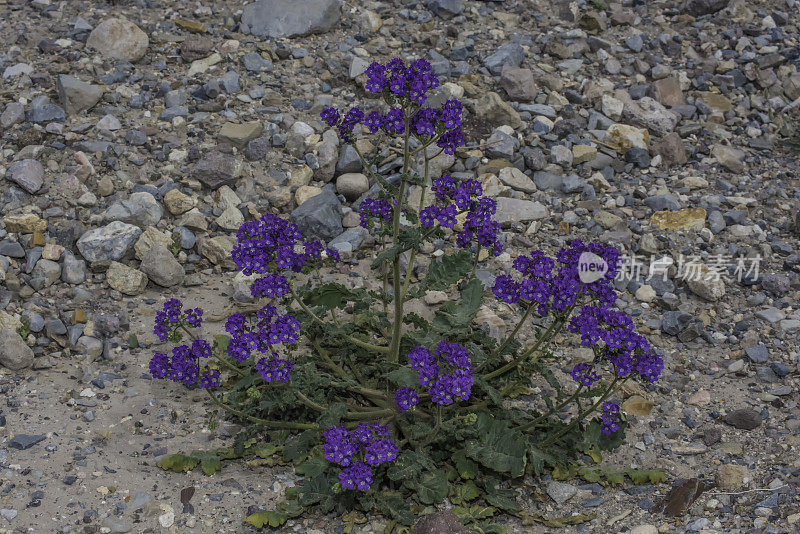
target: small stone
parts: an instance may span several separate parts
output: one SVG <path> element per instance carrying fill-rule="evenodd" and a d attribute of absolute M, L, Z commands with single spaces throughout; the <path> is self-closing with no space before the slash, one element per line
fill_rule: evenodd
<path fill-rule="evenodd" d="M 245 6 L 240 19 L 250 30 L 252 34 L 260 37 L 279 38 L 287 38 L 325 32 L 333 28 L 340 20 L 342 0 L 295 0 L 288 3 L 283 0 L 259 0 Z"/>
<path fill-rule="evenodd" d="M 13 370 L 20 370 L 28 367 L 33 364 L 34 358 L 33 351 L 25 343 L 16 330 L 3 326 L 0 330 L 0 366 Z"/>
<path fill-rule="evenodd" d="M 149 40 L 148 36 L 136 25 L 124 18 L 110 18 L 99 24 L 90 34 L 86 42 L 86 46 L 94 49 L 104 56 L 113 59 L 135 62 L 142 58 L 147 51 Z"/>
<path fill-rule="evenodd" d="M 527 102 L 531 101 L 535 99 L 539 91 L 534 78 L 533 73 L 530 69 L 515 67 L 517 66 L 506 65 L 502 67 L 501 76 L 501 85 L 511 100 Z"/>
<path fill-rule="evenodd" d="M 531 178 L 515 167 L 511 166 L 501 169 L 498 177 L 501 182 L 513 189 L 527 193 L 533 193 L 537 191 L 537 187 Z"/>
<path fill-rule="evenodd" d="M 180 215 L 192 209 L 195 205 L 195 199 L 183 193 L 178 188 L 169 190 L 164 196 L 164 204 L 172 215 Z"/>
<path fill-rule="evenodd" d="M 723 420 L 728 424 L 738 429 L 753 430 L 761 425 L 761 417 L 759 413 L 754 410 L 747 408 L 733 411 L 726 415 Z"/>
<path fill-rule="evenodd" d="M 185 273 L 183 268 L 168 249 L 160 245 L 154 245 L 143 257 L 139 268 L 151 280 L 155 283 L 163 287 L 171 287 L 183 283 Z"/>
<path fill-rule="evenodd" d="M 7 180 L 14 182 L 30 194 L 34 194 L 44 185 L 44 168 L 39 162 L 33 159 L 25 159 L 12 163 L 6 171 L 5 176 Z"/>
<path fill-rule="evenodd" d="M 596 147 L 585 145 L 573 145 L 572 150 L 573 157 L 572 159 L 573 165 L 577 165 L 593 161 L 596 157 L 598 152 Z"/>
<path fill-rule="evenodd" d="M 413 529 L 413 534 L 475 534 L 475 531 L 469 529 L 463 525 L 458 517 L 451 510 L 442 510 L 430 514 L 424 515 L 418 520 Z"/>
<path fill-rule="evenodd" d="M 290 218 L 291 222 L 296 224 L 306 239 L 321 239 L 328 241 L 341 234 L 343 230 L 341 223 L 342 217 L 341 204 L 336 196 L 326 188 L 322 193 L 311 198 L 292 212 Z"/>
<path fill-rule="evenodd" d="M 98 86 L 90 84 L 72 76 L 62 74 L 57 77 L 57 87 L 60 101 L 67 114 L 76 114 L 82 111 L 90 109 L 98 103 L 103 95 L 103 90 Z"/>
<path fill-rule="evenodd" d="M 547 483 L 545 490 L 547 494 L 560 506 L 564 504 L 572 498 L 577 492 L 577 488 L 570 484 L 555 481 L 551 481 Z"/>
<path fill-rule="evenodd" d="M 234 184 L 239 173 L 240 167 L 234 156 L 217 150 L 212 150 L 200 159 L 195 166 L 194 171 L 194 175 L 198 180 L 211 189 L 216 189 L 224 185 L 230 185 Z"/>
<path fill-rule="evenodd" d="M 650 140 L 650 136 L 647 130 L 624 124 L 613 124 L 608 128 L 606 141 L 617 149 L 619 152 L 624 153 L 634 147 L 645 149 L 649 148 Z"/>
<path fill-rule="evenodd" d="M 500 225 L 513 222 L 528 222 L 543 219 L 549 216 L 549 212 L 547 208 L 539 202 L 508 198 L 497 198 L 497 209 L 496 220 Z"/>
<path fill-rule="evenodd" d="M 659 530 L 655 525 L 649 524 L 642 524 L 633 527 L 630 531 L 630 534 L 659 534 Z"/>
<path fill-rule="evenodd" d="M 692 292 L 704 299 L 711 302 L 716 302 L 725 295 L 725 284 L 718 272 L 713 271 L 709 269 L 704 265 L 699 265 L 686 279 L 687 285 Z"/>
<path fill-rule="evenodd" d="M 685 11 L 689 14 L 696 17 L 715 13 L 725 8 L 728 4 L 730 0 L 689 0 L 685 5 Z"/>
<path fill-rule="evenodd" d="M 463 0 L 425 0 L 425 7 L 436 15 L 444 19 L 450 19 L 463 12 L 464 8 Z"/>
<path fill-rule="evenodd" d="M 705 406 L 711 403 L 711 395 L 709 391 L 701 389 L 694 393 L 687 399 L 687 403 L 694 406 Z"/>
<path fill-rule="evenodd" d="M 361 173 L 347 173 L 339 176 L 336 180 L 336 188 L 337 192 L 345 197 L 348 201 L 353 201 L 369 190 L 369 180 L 367 176 Z"/>
<path fill-rule="evenodd" d="M 19 450 L 26 450 L 43 441 L 47 438 L 45 435 L 16 434 L 8 443 L 9 447 Z"/>
<path fill-rule="evenodd" d="M 736 491 L 741 489 L 744 484 L 744 479 L 747 474 L 747 467 L 736 464 L 723 464 L 718 467 L 715 476 L 715 481 L 719 489 L 723 491 Z"/>
<path fill-rule="evenodd" d="M 219 142 L 228 143 L 240 149 L 242 149 L 251 141 L 259 137 L 263 129 L 263 124 L 259 121 L 240 124 L 232 123 L 228 122 L 223 125 L 218 135 Z"/>
<path fill-rule="evenodd" d="M 142 293 L 145 291 L 148 281 L 147 275 L 143 272 L 123 264 L 112 260 L 106 273 L 106 279 L 110 287 L 126 295 L 134 296 Z"/>
<path fill-rule="evenodd" d="M 745 166 L 744 161 L 746 154 L 743 150 L 729 146 L 717 144 L 712 147 L 711 153 L 721 165 L 731 172 L 738 173 L 744 172 Z"/>
<path fill-rule="evenodd" d="M 678 106 L 683 105 L 685 101 L 680 82 L 677 77 L 667 77 L 653 82 L 653 90 L 657 101 L 665 106 Z"/>
<path fill-rule="evenodd" d="M 492 125 L 497 126 L 507 125 L 515 129 L 522 127 L 522 122 L 518 113 L 496 93 L 490 91 L 485 93 L 475 104 L 475 110 L 478 118 Z"/>

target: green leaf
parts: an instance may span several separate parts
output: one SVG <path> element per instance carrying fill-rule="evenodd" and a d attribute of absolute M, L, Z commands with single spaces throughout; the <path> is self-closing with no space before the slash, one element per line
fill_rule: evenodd
<path fill-rule="evenodd" d="M 256 456 L 263 459 L 271 457 L 279 451 L 279 447 L 274 444 L 270 442 L 259 445 L 253 448 L 251 452 Z"/>
<path fill-rule="evenodd" d="M 407 367 L 400 367 L 384 375 L 389 380 L 399 386 L 413 387 L 419 383 L 419 377 L 417 372 Z"/>
<path fill-rule="evenodd" d="M 324 283 L 312 289 L 304 296 L 303 300 L 307 306 L 321 306 L 328 310 L 336 308 L 344 308 L 348 302 L 362 299 L 364 296 L 363 292 L 351 290 L 341 284 L 329 282 L 331 283 Z"/>
<path fill-rule="evenodd" d="M 544 470 L 546 465 L 554 466 L 557 463 L 555 458 L 551 455 L 542 451 L 533 445 L 530 445 L 528 449 L 528 458 L 534 475 L 539 476 Z"/>
<path fill-rule="evenodd" d="M 448 496 L 448 486 L 446 472 L 440 469 L 433 471 L 428 471 L 423 474 L 416 485 L 417 498 L 424 504 L 436 504 L 443 501 Z"/>
<path fill-rule="evenodd" d="M 507 528 L 505 525 L 493 523 L 489 521 L 485 521 L 475 525 L 485 534 L 507 534 Z"/>
<path fill-rule="evenodd" d="M 200 461 L 200 466 L 205 475 L 209 476 L 220 470 L 222 467 L 220 456 L 217 451 L 206 451 L 196 450 L 191 453 L 191 457 L 195 458 Z"/>
<path fill-rule="evenodd" d="M 659 470 L 629 469 L 624 472 L 632 481 L 635 485 L 650 484 L 657 484 L 665 482 L 666 478 L 664 472 Z"/>
<path fill-rule="evenodd" d="M 131 333 L 129 336 L 128 342 L 129 348 L 134 349 L 139 347 L 139 343 L 138 339 L 135 334 Z"/>
<path fill-rule="evenodd" d="M 477 487 L 473 481 L 468 481 L 467 483 L 451 487 L 450 495 L 450 499 L 453 504 L 462 504 L 476 499 L 480 494 Z"/>
<path fill-rule="evenodd" d="M 371 269 L 376 269 L 380 267 L 384 262 L 388 263 L 392 263 L 404 250 L 404 246 L 401 244 L 397 244 L 379 253 L 374 260 L 371 265 Z"/>
<path fill-rule="evenodd" d="M 471 479 L 475 479 L 478 474 L 478 464 L 471 459 L 467 458 L 464 450 L 460 450 L 452 456 L 456 468 L 461 478 L 469 480 Z"/>
<path fill-rule="evenodd" d="M 327 461 L 322 457 L 316 457 L 305 461 L 296 466 L 295 471 L 307 477 L 315 477 L 323 473 L 327 466 Z"/>
<path fill-rule="evenodd" d="M 321 413 L 317 420 L 321 427 L 326 428 L 332 426 L 338 425 L 347 412 L 347 406 L 345 402 L 337 402 L 330 405 L 325 411 Z"/>
<path fill-rule="evenodd" d="M 157 466 L 165 470 L 171 470 L 175 472 L 187 472 L 195 468 L 200 462 L 200 460 L 194 457 L 181 454 L 173 454 L 163 457 L 157 464 Z"/>
<path fill-rule="evenodd" d="M 472 267 L 472 258 L 471 253 L 467 250 L 459 250 L 457 253 L 443 255 L 441 260 L 431 262 L 427 275 L 421 285 L 421 291 L 428 290 L 445 290 L 466 276 L 470 271 Z"/>
<path fill-rule="evenodd" d="M 260 529 L 267 525 L 272 528 L 276 528 L 282 526 L 290 518 L 287 515 L 276 511 L 261 511 L 244 518 L 244 522 L 253 526 L 256 528 Z"/>
<path fill-rule="evenodd" d="M 470 281 L 461 292 L 461 299 L 458 301 L 449 301 L 443 304 L 434 316 L 433 327 L 438 331 L 442 333 L 449 333 L 454 329 L 463 329 L 468 326 L 474 318 L 482 303 L 484 291 L 482 283 L 477 278 Z"/>
<path fill-rule="evenodd" d="M 508 473 L 513 477 L 519 477 L 524 473 L 526 462 L 526 456 L 529 445 L 525 436 L 516 431 L 509 429 L 507 421 L 497 420 L 485 413 L 480 413 L 475 427 L 478 438 L 468 442 L 465 449 L 468 456 L 486 467 L 501 473 Z"/>
<path fill-rule="evenodd" d="M 411 483 L 418 478 L 422 470 L 431 469 L 435 466 L 426 452 L 409 449 L 403 451 L 390 465 L 387 471 L 387 475 L 390 480 L 407 482 Z"/>
<path fill-rule="evenodd" d="M 397 493 L 382 492 L 376 496 L 375 507 L 381 513 L 396 520 L 403 525 L 411 525 L 414 521 L 414 515 L 410 510 L 407 500 L 401 495 Z"/>
<path fill-rule="evenodd" d="M 303 507 L 307 507 L 311 505 L 318 504 L 325 508 L 329 507 L 332 508 L 331 502 L 333 494 L 331 486 L 329 481 L 325 475 L 319 475 L 314 477 L 306 478 L 299 490 L 299 499 L 300 503 Z"/>
<path fill-rule="evenodd" d="M 513 514 L 519 512 L 522 508 L 517 501 L 517 494 L 514 490 L 506 489 L 492 489 L 485 497 L 486 501 L 491 505 L 501 509 L 506 512 Z"/>
<path fill-rule="evenodd" d="M 222 355 L 227 355 L 227 349 L 230 338 L 228 335 L 220 334 L 214 336 L 213 350 L 215 354 Z"/>
<path fill-rule="evenodd" d="M 311 430 L 307 430 L 300 434 L 292 436 L 286 440 L 283 451 L 283 461 L 295 463 L 305 458 L 312 447 L 316 444 L 317 438 L 317 432 Z"/>

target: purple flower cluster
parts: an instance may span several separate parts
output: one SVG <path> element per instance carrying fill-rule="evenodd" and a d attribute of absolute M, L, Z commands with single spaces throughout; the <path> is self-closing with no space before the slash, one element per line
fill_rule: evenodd
<path fill-rule="evenodd" d="M 272 347 L 279 344 L 290 345 L 297 343 L 300 329 L 299 321 L 293 316 L 289 314 L 280 315 L 274 306 L 268 305 L 256 312 L 255 322 L 250 320 L 242 314 L 233 314 L 226 321 L 225 329 L 230 335 L 227 350 L 230 357 L 240 362 L 247 360 L 253 351 L 271 355 L 271 359 L 261 358 L 257 363 L 257 369 L 263 378 L 269 382 L 274 381 L 287 382 L 293 366 L 290 362 L 278 358 Z"/>
<path fill-rule="evenodd" d="M 397 456 L 399 449 L 389 436 L 388 428 L 376 422 L 370 424 L 362 423 L 356 428 L 350 431 L 340 425 L 327 428 L 323 433 L 324 443 L 323 448 L 324 456 L 327 460 L 344 468 L 339 474 L 340 483 L 343 488 L 363 490 L 368 489 L 372 482 L 372 467 L 394 460 Z"/>
<path fill-rule="evenodd" d="M 473 241 L 499 255 L 502 250 L 502 245 L 499 240 L 500 226 L 493 218 L 496 211 L 496 202 L 491 198 L 482 196 L 482 186 L 477 180 L 469 179 L 456 184 L 455 180 L 449 175 L 444 175 L 434 180 L 431 188 L 436 198 L 436 204 L 424 208 L 419 214 L 421 223 L 425 227 L 430 227 L 437 221 L 442 226 L 453 229 L 457 224 L 457 215 L 466 214 L 461 230 L 456 237 L 457 246 L 461 248 L 469 247 Z"/>
<path fill-rule="evenodd" d="M 185 345 L 179 345 L 173 348 L 171 357 L 161 352 L 155 352 L 149 364 L 149 369 L 152 376 L 157 379 L 166 379 L 189 386 L 197 384 L 204 388 L 214 388 L 220 385 L 220 371 L 207 365 L 200 366 L 200 359 L 211 357 L 211 347 L 205 340 L 194 340 L 191 346 Z"/>
<path fill-rule="evenodd" d="M 573 380 L 580 383 L 584 386 L 588 387 L 599 380 L 598 374 L 594 371 L 594 367 L 592 364 L 584 363 L 579 363 L 574 366 L 570 374 Z"/>
<path fill-rule="evenodd" d="M 527 256 L 520 256 L 513 261 L 513 268 L 522 275 L 522 279 L 518 282 L 510 275 L 501 275 L 496 278 L 493 293 L 500 299 L 508 303 L 526 302 L 532 305 L 536 302 L 540 316 L 547 313 L 547 305 L 550 300 L 553 281 L 552 271 L 556 262 L 539 250 L 534 250 Z"/>
<path fill-rule="evenodd" d="M 458 344 L 442 340 L 438 344 L 435 355 L 424 347 L 418 346 L 411 350 L 408 355 L 411 369 L 417 371 L 420 385 L 427 387 L 433 403 L 441 406 L 450 405 L 458 398 L 465 400 L 469 399 L 471 388 L 474 382 L 469 354 L 465 348 Z"/>
<path fill-rule="evenodd" d="M 367 114 L 357 107 L 352 108 L 343 116 L 334 107 L 325 108 L 321 113 L 321 117 L 329 126 L 338 128 L 340 135 L 345 142 L 353 142 L 353 131 L 356 125 L 363 124 L 372 134 L 382 129 L 388 133 L 405 133 L 407 129 L 416 136 L 428 140 L 437 135 L 436 144 L 448 154 L 454 154 L 457 147 L 464 143 L 464 138 L 461 130 L 463 106 L 458 100 L 448 100 L 438 109 L 420 107 L 427 101 L 428 92 L 439 86 L 439 82 L 429 62 L 424 59 L 418 59 L 407 66 L 401 59 L 395 58 L 384 65 L 376 62 L 372 63 L 365 72 L 367 79 L 364 87 L 370 92 L 382 95 L 385 101 L 391 106 L 387 113 L 383 114 L 379 111 L 373 111 Z M 413 109 L 408 117 L 404 110 L 409 103 Z M 399 101 L 401 106 L 393 106 Z"/>
<path fill-rule="evenodd" d="M 362 201 L 359 206 L 360 212 L 360 226 L 366 229 L 369 229 L 369 223 L 372 218 L 381 220 L 390 221 L 392 217 L 392 205 L 388 200 L 367 198 Z"/>
<path fill-rule="evenodd" d="M 267 382 L 273 382 L 288 383 L 291 377 L 290 372 L 295 368 L 290 361 L 278 358 L 277 354 L 273 354 L 269 359 L 265 357 L 258 360 L 255 367 L 263 379 Z"/>
<path fill-rule="evenodd" d="M 619 430 L 620 427 L 619 422 L 619 415 L 620 409 L 618 405 L 610 401 L 602 402 L 602 415 L 601 432 L 605 435 L 609 435 Z"/>
<path fill-rule="evenodd" d="M 663 368 L 663 360 L 652 348 L 646 338 L 636 333 L 633 321 L 624 313 L 597 306 L 585 305 L 580 310 L 578 314 L 571 318 L 568 328 L 570 332 L 580 334 L 582 347 L 601 347 L 601 358 L 611 363 L 617 377 L 626 377 L 635 371 L 640 377 L 650 382 L 657 380 Z"/>
<path fill-rule="evenodd" d="M 258 279 L 251 285 L 251 294 L 255 296 L 280 297 L 289 292 L 288 281 L 281 271 L 300 272 L 307 264 L 321 260 L 324 254 L 334 261 L 339 261 L 338 251 L 326 249 L 320 241 L 311 241 L 302 243 L 302 252 L 298 251 L 302 235 L 296 226 L 275 215 L 266 214 L 259 219 L 243 223 L 237 232 L 237 243 L 230 254 L 237 267 L 247 276 L 256 273 L 266 275 Z"/>
<path fill-rule="evenodd" d="M 419 403 L 419 398 L 418 396 L 412 387 L 400 387 L 395 393 L 395 400 L 398 407 L 401 411 L 407 410 Z"/>
<path fill-rule="evenodd" d="M 183 304 L 179 299 L 171 298 L 164 302 L 162 309 L 156 312 L 154 323 L 154 333 L 159 340 L 163 342 L 169 338 L 171 333 L 175 332 L 182 325 L 196 328 L 201 326 L 202 322 L 202 309 L 198 308 L 182 310 Z"/>

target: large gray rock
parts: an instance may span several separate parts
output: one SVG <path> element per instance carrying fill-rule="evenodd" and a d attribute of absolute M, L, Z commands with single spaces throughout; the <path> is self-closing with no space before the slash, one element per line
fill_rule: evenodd
<path fill-rule="evenodd" d="M 86 266 L 85 261 L 77 258 L 70 252 L 66 251 L 63 256 L 61 274 L 61 278 L 63 282 L 71 284 L 79 284 L 86 280 Z"/>
<path fill-rule="evenodd" d="M 696 17 L 715 13 L 727 7 L 729 0 L 688 0 L 685 5 L 685 11 L 689 14 Z"/>
<path fill-rule="evenodd" d="M 338 0 L 294 0 L 290 3 L 283 0 L 259 0 L 244 7 L 241 19 L 249 28 L 251 33 L 258 36 L 274 38 L 285 38 L 329 31 L 340 19 L 342 1 Z"/>
<path fill-rule="evenodd" d="M 87 231 L 79 238 L 76 244 L 79 251 L 84 258 L 91 262 L 110 260 L 116 261 L 124 257 L 126 253 L 132 249 L 135 242 L 143 231 L 136 226 L 119 221 L 114 221 L 105 226 Z"/>
<path fill-rule="evenodd" d="M 473 534 L 476 532 L 464 526 L 456 515 L 451 510 L 442 510 L 421 517 L 417 522 L 413 530 L 413 534 Z"/>
<path fill-rule="evenodd" d="M 91 108 L 99 102 L 103 94 L 103 90 L 98 86 L 90 84 L 72 76 L 62 74 L 58 76 L 57 83 L 57 87 L 61 104 L 64 108 L 67 114 L 74 114 Z"/>
<path fill-rule="evenodd" d="M 324 189 L 323 192 L 309 199 L 291 213 L 290 220 L 300 229 L 305 239 L 320 239 L 328 241 L 342 234 L 343 228 L 341 223 L 342 217 L 341 205 L 337 197 L 328 189 Z"/>
<path fill-rule="evenodd" d="M 547 208 L 539 202 L 502 197 L 497 199 L 497 210 L 495 220 L 502 225 L 502 224 L 514 222 L 527 222 L 546 218 L 549 214 Z"/>
<path fill-rule="evenodd" d="M 129 199 L 116 202 L 109 207 L 104 214 L 107 221 L 121 221 L 127 223 L 136 225 L 143 228 L 156 225 L 160 221 L 163 214 L 163 208 L 149 192 L 137 192 L 131 194 Z"/>
<path fill-rule="evenodd" d="M 232 185 L 236 180 L 240 167 L 235 157 L 231 154 L 216 150 L 212 150 L 203 156 L 196 164 L 194 170 L 194 175 L 198 180 L 211 189 L 216 189 L 224 185 Z"/>
<path fill-rule="evenodd" d="M 44 182 L 44 168 L 39 162 L 33 159 L 24 159 L 11 164 L 6 171 L 6 179 L 16 183 L 26 191 L 32 194 L 36 193 L 42 186 Z"/>
<path fill-rule="evenodd" d="M 33 363 L 34 357 L 33 351 L 28 347 L 20 336 L 15 330 L 8 328 L 2 328 L 0 331 L 0 365 L 13 370 L 20 370 L 28 367 Z"/>
<path fill-rule="evenodd" d="M 0 118 L 0 127 L 5 128 L 9 128 L 16 124 L 24 121 L 25 116 L 24 109 L 24 105 L 18 102 L 10 102 L 5 108 Z"/>
<path fill-rule="evenodd" d="M 424 5 L 433 13 L 444 19 L 449 19 L 463 12 L 464 8 L 463 0 L 427 0 Z"/>
<path fill-rule="evenodd" d="M 171 287 L 182 283 L 184 279 L 184 269 L 169 250 L 161 245 L 154 245 L 144 256 L 139 269 L 146 274 L 150 280 L 159 285 L 165 287 Z"/>
<path fill-rule="evenodd" d="M 135 62 L 142 58 L 148 50 L 149 38 L 138 26 L 124 18 L 110 18 L 97 26 L 90 34 L 86 43 L 87 47 L 94 49 L 99 52 L 102 56 L 113 59 Z"/>
<path fill-rule="evenodd" d="M 524 52 L 521 46 L 515 43 L 503 44 L 491 55 L 484 59 L 484 66 L 494 75 L 500 75 L 504 66 L 518 67 L 524 61 Z"/>
<path fill-rule="evenodd" d="M 35 123 L 56 122 L 63 122 L 66 117 L 65 111 L 61 106 L 51 103 L 49 99 L 46 95 L 40 95 L 33 99 L 29 107 L 28 116 L 28 120 Z"/>

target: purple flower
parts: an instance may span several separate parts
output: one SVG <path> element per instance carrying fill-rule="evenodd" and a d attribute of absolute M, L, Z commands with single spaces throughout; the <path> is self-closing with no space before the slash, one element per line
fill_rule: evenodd
<path fill-rule="evenodd" d="M 342 487 L 349 489 L 365 490 L 369 488 L 372 483 L 372 470 L 369 466 L 362 462 L 358 462 L 340 471 L 338 476 Z"/>
<path fill-rule="evenodd" d="M 381 93 L 388 82 L 385 75 L 386 68 L 379 63 L 374 62 L 366 69 L 365 74 L 367 77 L 367 81 L 365 84 L 365 88 L 372 93 Z"/>
<path fill-rule="evenodd" d="M 365 229 L 369 227 L 369 218 L 376 218 L 381 220 L 390 221 L 392 216 L 392 206 L 387 200 L 366 198 L 362 201 L 359 207 L 360 211 L 360 225 Z"/>
<path fill-rule="evenodd" d="M 350 466 L 353 456 L 358 453 L 358 448 L 350 439 L 349 432 L 343 426 L 335 426 L 327 429 L 323 432 L 324 442 L 323 449 L 325 458 L 329 461 L 338 465 L 345 467 Z"/>
<path fill-rule="evenodd" d="M 328 107 L 323 109 L 320 115 L 321 119 L 325 122 L 330 126 L 337 126 L 340 120 L 340 116 L 339 111 L 332 107 Z"/>
<path fill-rule="evenodd" d="M 191 352 L 195 357 L 200 358 L 207 358 L 211 357 L 212 353 L 212 349 L 208 342 L 201 339 L 197 339 L 192 342 Z"/>
<path fill-rule="evenodd" d="M 460 345 L 442 340 L 437 346 L 436 355 L 432 354 L 429 350 L 423 347 L 415 347 L 408 355 L 411 369 L 417 371 L 420 384 L 427 387 L 433 403 L 440 405 L 448 405 L 453 403 L 455 398 L 468 399 L 474 382 L 472 374 L 470 357 L 466 349 Z M 400 407 L 400 399 L 397 403 Z"/>
<path fill-rule="evenodd" d="M 175 382 L 179 382 L 187 386 L 189 386 L 197 383 L 198 379 L 199 370 L 196 357 L 191 352 L 188 346 L 184 345 L 173 347 L 171 361 L 169 378 Z"/>
<path fill-rule="evenodd" d="M 217 388 L 220 384 L 220 369 L 214 369 L 208 366 L 205 366 L 201 374 L 200 381 L 200 387 L 207 389 Z"/>
<path fill-rule="evenodd" d="M 273 357 L 269 359 L 265 358 L 261 358 L 256 364 L 256 368 L 263 379 L 267 382 L 273 382 L 288 383 L 291 377 L 290 372 L 295 368 L 290 361 L 277 358 L 273 353 Z"/>
<path fill-rule="evenodd" d="M 395 459 L 399 450 L 396 444 L 391 439 L 385 438 L 386 439 L 381 439 L 368 444 L 364 447 L 364 461 L 370 465 L 379 465 L 385 462 L 391 461 Z"/>
<path fill-rule="evenodd" d="M 364 121 L 364 125 L 369 129 L 370 133 L 375 133 L 382 127 L 383 123 L 383 117 L 379 111 L 373 111 L 369 113 Z"/>
<path fill-rule="evenodd" d="M 384 116 L 383 125 L 384 130 L 388 133 L 402 133 L 405 129 L 405 120 L 402 108 L 391 108 L 388 113 Z"/>
<path fill-rule="evenodd" d="M 401 411 L 405 411 L 418 404 L 419 398 L 412 387 L 402 387 L 397 389 L 395 396 L 395 400 L 398 407 Z"/>
<path fill-rule="evenodd" d="M 170 366 L 169 357 L 165 354 L 160 352 L 156 352 L 151 359 L 149 366 L 150 373 L 153 378 L 160 379 L 166 378 L 170 371 Z"/>
<path fill-rule="evenodd" d="M 620 427 L 619 422 L 619 406 L 613 402 L 609 401 L 602 402 L 602 417 L 601 430 L 602 434 L 609 435 L 619 430 Z"/>
<path fill-rule="evenodd" d="M 251 286 L 250 290 L 253 297 L 280 297 L 290 292 L 289 283 L 285 276 L 270 273 L 254 281 Z"/>
<path fill-rule="evenodd" d="M 584 386 L 588 387 L 599 380 L 599 379 L 596 373 L 593 369 L 593 365 L 586 363 L 579 363 L 574 366 L 570 374 L 573 380 L 580 383 Z"/>

